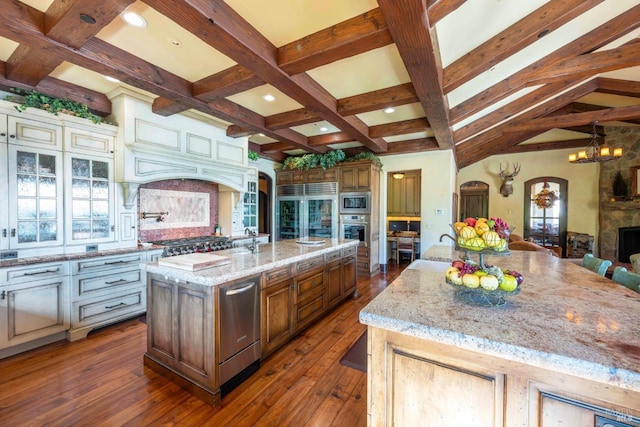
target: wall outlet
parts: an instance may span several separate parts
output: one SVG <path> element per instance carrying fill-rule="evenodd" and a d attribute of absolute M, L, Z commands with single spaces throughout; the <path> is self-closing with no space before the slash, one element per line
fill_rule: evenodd
<path fill-rule="evenodd" d="M 444 215 L 444 210 L 442 209 L 436 209 L 435 212 L 436 215 L 440 215 L 438 216 Z"/>
<path fill-rule="evenodd" d="M 6 251 L 1 253 L 0 254 L 0 258 L 1 260 L 10 259 L 14 259 L 18 258 L 18 252 L 16 251 Z"/>
<path fill-rule="evenodd" d="M 96 244 L 94 245 L 86 245 L 86 252 L 93 252 L 98 251 L 98 245 Z"/>

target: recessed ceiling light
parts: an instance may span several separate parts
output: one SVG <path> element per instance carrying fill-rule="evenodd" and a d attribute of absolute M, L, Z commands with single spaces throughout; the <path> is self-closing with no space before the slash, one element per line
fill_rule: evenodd
<path fill-rule="evenodd" d="M 275 96 L 274 96 L 270 94 L 266 94 L 268 95 L 264 95 L 263 98 L 266 101 L 271 102 L 275 100 Z"/>
<path fill-rule="evenodd" d="M 129 11 L 122 13 L 122 17 L 128 24 L 137 28 L 145 28 L 147 25 L 147 21 L 140 15 L 134 12 Z"/>
<path fill-rule="evenodd" d="M 121 82 L 119 80 L 110 76 L 104 76 L 105 79 L 111 82 L 117 83 Z"/>
<path fill-rule="evenodd" d="M 319 130 L 323 132 L 329 131 L 328 130 L 328 128 L 324 126 L 322 128 L 321 126 Z"/>
<path fill-rule="evenodd" d="M 79 15 L 79 16 L 81 20 L 82 21 L 89 24 L 95 24 L 96 22 L 96 20 L 91 16 L 83 13 Z"/>
<path fill-rule="evenodd" d="M 391 107 L 387 107 L 389 108 L 385 108 L 383 111 L 388 114 L 395 112 L 395 108 Z"/>

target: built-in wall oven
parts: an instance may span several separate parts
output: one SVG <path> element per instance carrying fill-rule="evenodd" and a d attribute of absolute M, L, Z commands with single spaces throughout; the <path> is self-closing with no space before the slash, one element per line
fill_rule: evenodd
<path fill-rule="evenodd" d="M 370 215 L 340 215 L 340 238 L 345 239 L 355 239 L 359 240 L 361 246 L 369 246 L 369 227 Z"/>
<path fill-rule="evenodd" d="M 344 192 L 340 194 L 340 214 L 358 214 L 367 215 L 371 213 L 371 192 Z"/>

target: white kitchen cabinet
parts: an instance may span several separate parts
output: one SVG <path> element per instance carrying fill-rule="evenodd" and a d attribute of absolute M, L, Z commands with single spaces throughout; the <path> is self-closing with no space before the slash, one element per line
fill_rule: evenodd
<path fill-rule="evenodd" d="M 243 206 L 243 226 L 250 229 L 252 231 L 257 233 L 258 229 L 258 182 L 254 180 L 249 180 L 247 184 L 247 190 L 244 195 Z"/>
<path fill-rule="evenodd" d="M 67 211 L 65 226 L 67 244 L 79 244 L 115 241 L 115 223 L 114 168 L 112 159 L 101 157 L 94 157 L 73 153 L 65 153 L 65 160 L 66 165 L 65 172 L 66 201 Z"/>
<path fill-rule="evenodd" d="M 25 146 L 8 145 L 8 207 L 8 222 L 2 225 L 2 236 L 8 235 L 8 249 L 15 249 L 57 246 L 63 244 L 63 171 L 62 153 L 58 151 L 37 149 Z"/>
<path fill-rule="evenodd" d="M 92 257 L 71 262 L 71 325 L 66 337 L 71 342 L 85 337 L 92 329 L 144 313 L 146 309 L 146 273 L 140 269 L 140 263 L 148 261 L 148 253 L 144 251 L 138 251 L 121 255 Z"/>
<path fill-rule="evenodd" d="M 68 261 L 2 268 L 0 271 L 0 358 L 5 357 L 51 342 L 63 339 L 65 331 L 69 328 L 70 320 Z"/>

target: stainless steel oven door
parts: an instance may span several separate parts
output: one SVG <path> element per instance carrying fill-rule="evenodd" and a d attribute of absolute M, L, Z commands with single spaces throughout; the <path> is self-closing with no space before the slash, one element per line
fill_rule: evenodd
<path fill-rule="evenodd" d="M 369 241 L 368 224 L 364 223 L 341 223 L 340 227 L 341 235 L 341 239 L 356 239 L 360 241 L 360 246 L 369 246 Z"/>

